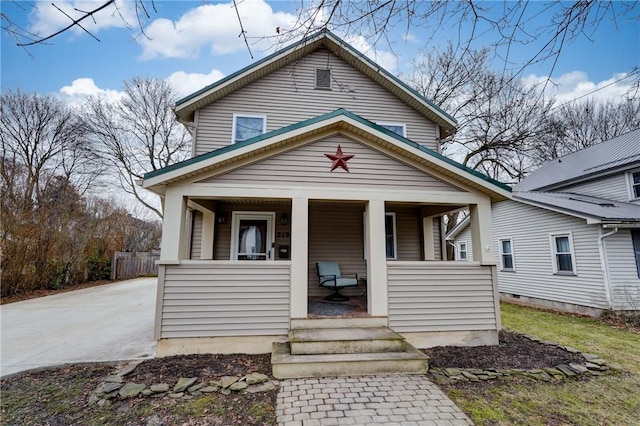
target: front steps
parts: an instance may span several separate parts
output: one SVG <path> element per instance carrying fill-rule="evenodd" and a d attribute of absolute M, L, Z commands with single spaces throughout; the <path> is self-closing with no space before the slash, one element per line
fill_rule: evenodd
<path fill-rule="evenodd" d="M 281 379 L 292 378 L 387 374 L 393 373 L 410 374 L 425 374 L 428 369 L 428 357 L 405 341 L 403 337 L 383 325 L 387 319 L 372 318 L 293 320 L 288 343 L 274 343 L 271 360 L 274 377 Z"/>

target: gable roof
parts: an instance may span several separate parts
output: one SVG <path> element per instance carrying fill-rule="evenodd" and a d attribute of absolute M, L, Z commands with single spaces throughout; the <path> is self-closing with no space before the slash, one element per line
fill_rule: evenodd
<path fill-rule="evenodd" d="M 427 164 L 435 170 L 459 180 L 463 180 L 466 184 L 490 195 L 492 199 L 504 199 L 510 197 L 510 187 L 448 158 L 437 152 L 401 136 L 344 109 L 338 110 L 231 145 L 192 158 L 145 174 L 142 186 L 160 193 L 162 187 L 237 161 L 243 161 L 247 158 L 320 133 L 326 134 L 328 130 L 352 132 L 361 135 L 365 135 L 371 140 L 395 150 L 409 151 L 413 159 Z"/>
<path fill-rule="evenodd" d="M 424 97 L 331 32 L 324 29 L 274 53 L 176 102 L 175 112 L 180 119 L 185 122 L 193 122 L 194 112 L 291 63 L 321 48 L 327 49 L 361 72 L 427 118 L 440 126 L 442 138 L 455 133 L 457 124 L 455 119 Z"/>
<path fill-rule="evenodd" d="M 454 228 L 448 233 L 446 234 L 445 238 L 447 241 L 451 241 L 455 239 L 455 237 L 465 229 L 470 223 L 470 215 L 467 215 L 462 221 L 458 222 Z"/>
<path fill-rule="evenodd" d="M 514 191 L 548 190 L 595 177 L 599 175 L 629 168 L 635 165 L 640 165 L 640 128 L 617 137 L 591 146 L 581 150 L 553 160 L 545 164 L 524 179 L 514 187 Z"/>
<path fill-rule="evenodd" d="M 539 207 L 556 211 L 580 218 L 586 219 L 588 224 L 599 223 L 609 223 L 613 224 L 632 223 L 640 223 L 640 207 L 634 204 L 571 193 L 555 192 L 518 192 L 513 194 L 513 199 L 519 201 Z"/>

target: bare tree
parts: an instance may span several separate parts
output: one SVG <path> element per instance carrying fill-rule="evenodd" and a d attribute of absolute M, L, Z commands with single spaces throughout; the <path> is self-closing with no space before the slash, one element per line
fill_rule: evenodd
<path fill-rule="evenodd" d="M 459 124 L 457 133 L 441 142 L 443 150 L 458 156 L 463 164 L 500 180 L 516 182 L 525 175 L 532 163 L 529 156 L 538 137 L 546 132 L 547 114 L 554 100 L 545 98 L 539 86 L 527 87 L 521 80 L 490 70 L 487 50 L 459 50 L 451 44 L 442 52 L 431 50 L 414 61 L 414 72 L 405 78 L 410 85 L 427 98 L 431 98 L 444 109 L 454 114 Z"/>
<path fill-rule="evenodd" d="M 426 47 L 443 34 L 451 34 L 453 28 L 458 39 L 456 48 L 467 51 L 477 42 L 488 47 L 493 55 L 502 62 L 504 75 L 518 76 L 530 65 L 551 61 L 549 76 L 553 73 L 556 64 L 565 47 L 580 38 L 593 39 L 598 31 L 607 26 L 617 26 L 625 22 L 635 25 L 640 7 L 636 1 L 607 1 L 585 0 L 570 2 L 555 0 L 542 3 L 528 0 L 492 2 L 478 0 L 448 1 L 398 1 L 394 0 L 366 1 L 323 0 L 317 2 L 307 2 L 300 0 L 297 23 L 289 30 L 280 33 L 290 39 L 317 29 L 326 28 L 346 34 L 359 34 L 374 45 L 382 45 L 393 50 L 392 33 L 402 31 L 424 41 Z M 527 46 L 530 52 L 523 61 L 514 61 L 512 53 L 516 45 Z M 540 15 L 549 20 L 546 24 L 540 24 Z"/>
<path fill-rule="evenodd" d="M 598 143 L 615 137 L 636 129 L 640 128 L 640 99 L 628 99 L 622 102 L 616 102 L 594 99 L 564 104 L 552 110 L 548 118 L 547 133 L 541 136 L 535 148 L 535 152 L 533 157 L 535 165 L 540 165 L 554 158 L 560 157 Z"/>
<path fill-rule="evenodd" d="M 79 118 L 77 112 L 61 101 L 49 95 L 44 96 L 33 93 L 26 93 L 19 90 L 8 90 L 0 96 L 0 142 L 4 159 L 3 168 L 0 172 L 6 181 L 13 179 L 4 167 L 14 168 L 18 165 L 26 170 L 26 179 L 24 183 L 24 200 L 34 200 L 47 184 L 47 178 L 64 175 L 82 191 L 87 189 L 99 175 L 101 171 L 97 164 L 88 140 L 85 126 Z"/>
<path fill-rule="evenodd" d="M 162 217 L 162 211 L 145 198 L 145 192 L 137 183 L 146 172 L 154 171 L 185 159 L 189 156 L 190 138 L 188 132 L 176 119 L 172 109 L 176 96 L 167 81 L 151 78 L 135 78 L 124 82 L 124 96 L 119 101 L 111 102 L 102 97 L 91 97 L 87 99 L 85 121 L 98 147 L 98 154 L 118 171 L 120 184 L 124 191 L 132 195 L 145 207 Z"/>

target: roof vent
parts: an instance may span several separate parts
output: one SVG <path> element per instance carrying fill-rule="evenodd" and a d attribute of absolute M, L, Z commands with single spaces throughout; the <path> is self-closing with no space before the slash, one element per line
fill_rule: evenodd
<path fill-rule="evenodd" d="M 316 82 L 315 87 L 318 89 L 322 89 L 331 90 L 331 69 L 316 69 Z"/>

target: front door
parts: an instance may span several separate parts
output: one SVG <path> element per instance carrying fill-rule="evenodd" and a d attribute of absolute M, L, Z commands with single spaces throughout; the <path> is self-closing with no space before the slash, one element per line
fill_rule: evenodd
<path fill-rule="evenodd" d="M 274 233 L 274 225 L 275 213 L 265 212 L 233 212 L 231 260 L 266 260 L 273 259 Z"/>

